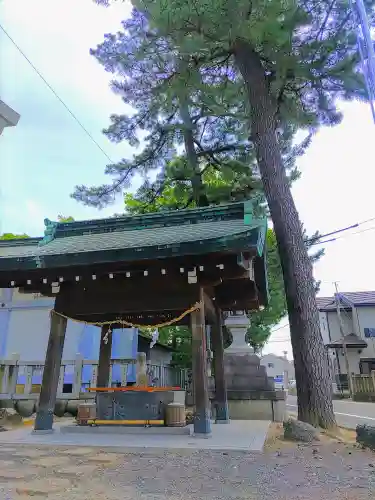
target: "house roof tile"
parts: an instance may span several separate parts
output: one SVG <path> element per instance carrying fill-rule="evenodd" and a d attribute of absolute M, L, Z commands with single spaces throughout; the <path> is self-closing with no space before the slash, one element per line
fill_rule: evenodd
<path fill-rule="evenodd" d="M 375 306 L 375 291 L 364 291 L 360 292 L 340 292 L 340 294 L 346 297 L 357 307 L 371 306 Z M 317 304 L 320 311 L 334 310 L 336 308 L 335 301 L 335 296 L 331 297 L 317 297 Z"/>
<path fill-rule="evenodd" d="M 356 334 L 352 333 L 347 335 L 344 338 L 345 345 L 348 347 L 355 348 L 360 348 L 362 349 L 367 347 L 368 345 L 363 339 L 359 338 Z M 339 339 L 329 344 L 327 344 L 327 347 L 332 348 L 342 348 L 343 344 L 343 339 Z"/>
<path fill-rule="evenodd" d="M 222 238 L 241 233 L 245 233 L 249 231 L 249 226 L 245 226 L 242 220 L 231 220 L 227 221 L 204 222 L 192 225 L 170 226 L 164 227 L 117 231 L 70 236 L 54 239 L 45 245 L 38 248 L 38 256 L 48 255 L 63 254 L 109 250 L 129 248 L 152 247 L 163 245 L 177 244 L 200 240 L 206 240 L 214 238 Z M 30 252 L 35 252 L 35 247 L 25 247 L 26 255 Z M 21 246 L 16 248 L 17 255 L 23 255 L 20 251 Z M 4 250 L 0 248 L 0 259 Z"/>

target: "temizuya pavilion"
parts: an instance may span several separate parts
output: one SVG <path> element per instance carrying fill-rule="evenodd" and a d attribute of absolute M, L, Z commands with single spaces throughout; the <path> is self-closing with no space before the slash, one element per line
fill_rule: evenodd
<path fill-rule="evenodd" d="M 228 410 L 223 365 L 222 312 L 238 310 L 252 311 L 267 303 L 267 285 L 265 265 L 265 249 L 266 219 L 254 219 L 251 201 L 213 207 L 78 222 L 56 223 L 45 219 L 45 237 L 0 242 L 0 288 L 18 287 L 25 293 L 37 293 L 55 297 L 55 307 L 51 314 L 51 324 L 35 430 L 52 431 L 53 418 L 67 319 L 98 323 L 113 322 L 112 327 L 116 329 L 124 320 L 129 325 L 155 325 L 180 317 L 184 312 L 191 311 L 179 320 L 179 324 L 191 324 L 193 339 L 193 374 L 196 414 L 194 428 L 195 434 L 209 434 L 211 429 L 207 369 L 205 324 L 211 325 L 216 393 L 217 420 L 228 421 Z M 108 385 L 110 353 L 102 341 L 98 371 L 98 384 Z"/>

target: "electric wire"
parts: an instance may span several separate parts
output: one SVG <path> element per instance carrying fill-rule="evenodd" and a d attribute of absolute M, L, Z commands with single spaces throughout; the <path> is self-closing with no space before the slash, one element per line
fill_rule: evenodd
<path fill-rule="evenodd" d="M 22 56 L 28 63 L 44 83 L 59 101 L 79 126 L 89 138 L 93 143 L 101 152 L 112 165 L 114 162 L 100 145 L 95 139 L 85 126 L 74 113 L 64 101 L 58 94 L 51 85 L 36 67 L 24 52 L 7 31 L 0 23 L 0 29 L 10 41 Z"/>
<path fill-rule="evenodd" d="M 313 243 L 309 246 L 314 246 L 320 244 L 324 244 L 333 242 L 339 240 L 344 239 L 348 237 L 364 233 L 366 232 L 375 230 L 375 226 L 371 226 L 370 228 L 362 229 L 362 230 L 347 234 L 340 236 L 336 238 L 332 238 L 328 240 L 321 241 L 314 243 Z"/>
<path fill-rule="evenodd" d="M 75 114 L 58 94 L 52 86 L 41 73 L 5 28 L 0 23 L 0 29 L 23 57 L 62 105 L 87 136 L 106 158 L 112 165 L 114 162 Z M 310 244 L 309 246 L 319 245 L 329 243 L 337 240 L 343 238 L 342 236 L 323 241 L 321 241 L 323 238 L 351 230 L 369 222 L 374 221 L 375 217 L 371 218 L 346 227 L 342 228 L 314 237 L 305 239 L 305 242 Z M 375 226 L 370 228 L 347 235 L 345 237 L 361 233 L 367 231 L 374 230 Z"/>

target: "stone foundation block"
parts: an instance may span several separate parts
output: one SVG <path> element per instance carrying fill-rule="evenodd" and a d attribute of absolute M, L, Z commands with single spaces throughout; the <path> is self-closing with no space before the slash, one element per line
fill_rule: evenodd
<path fill-rule="evenodd" d="M 228 391 L 228 398 L 229 418 L 232 420 L 268 420 L 278 422 L 283 422 L 286 414 L 286 405 L 285 394 L 281 391 Z"/>
<path fill-rule="evenodd" d="M 237 400 L 235 401 L 228 401 L 229 413 L 229 418 L 232 420 L 273 420 L 273 416 L 271 402 L 265 400 L 261 401 L 249 400 Z"/>
<path fill-rule="evenodd" d="M 278 422 L 283 422 L 285 415 L 285 401 L 259 400 L 236 400 L 234 401 L 228 401 L 229 413 L 229 418 L 232 420 L 268 420 Z"/>
<path fill-rule="evenodd" d="M 358 425 L 356 429 L 356 441 L 363 446 L 372 450 L 375 451 L 375 428 L 374 426 L 362 425 Z"/>
<path fill-rule="evenodd" d="M 291 418 L 283 423 L 284 431 L 284 438 L 289 440 L 305 442 L 310 443 L 314 441 L 319 440 L 319 433 L 318 429 L 307 423 L 297 420 Z"/>

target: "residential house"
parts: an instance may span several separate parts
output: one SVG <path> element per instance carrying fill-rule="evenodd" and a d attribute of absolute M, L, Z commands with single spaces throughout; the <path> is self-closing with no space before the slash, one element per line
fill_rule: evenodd
<path fill-rule="evenodd" d="M 17 355 L 21 361 L 44 362 L 48 340 L 50 324 L 50 312 L 54 305 L 54 298 L 45 297 L 38 294 L 24 294 L 15 289 L 0 289 L 0 359 L 10 359 L 13 355 Z M 112 359 L 136 359 L 137 352 L 145 352 L 150 365 L 169 365 L 172 357 L 173 349 L 158 343 L 150 350 L 150 339 L 138 335 L 138 330 L 134 328 L 114 329 L 112 336 Z M 100 328 L 95 326 L 68 320 L 63 355 L 63 361 L 74 360 L 78 353 L 82 355 L 84 359 L 97 360 L 99 355 L 100 333 Z M 112 376 L 112 382 L 115 383 L 121 380 L 121 370 L 119 365 L 113 367 Z M 91 379 L 92 366 L 84 366 L 83 373 L 83 383 L 88 383 Z M 135 383 L 135 365 L 128 365 L 127 381 L 131 383 Z M 73 377 L 73 365 L 71 370 L 65 370 L 64 384 L 71 385 Z M 41 374 L 36 373 L 33 378 L 33 384 L 41 384 Z M 18 383 L 23 384 L 24 375 L 20 371 Z"/>
<path fill-rule="evenodd" d="M 138 333 L 138 352 L 142 352 L 146 353 L 146 357 L 151 365 L 171 365 L 172 357 L 174 350 L 173 348 L 162 343 L 158 342 L 150 349 L 150 338 L 142 333 Z"/>
<path fill-rule="evenodd" d="M 274 381 L 276 386 L 280 385 L 286 388 L 289 386 L 290 381 L 294 380 L 295 376 L 294 363 L 288 360 L 286 356 L 282 357 L 274 354 L 267 354 L 262 356 L 260 360 L 260 364 L 266 367 L 268 377 L 272 377 Z"/>
<path fill-rule="evenodd" d="M 344 341 L 348 355 L 349 372 L 356 374 L 367 374 L 375 369 L 375 291 L 366 291 L 364 292 L 344 292 L 331 297 L 318 297 L 317 301 L 319 312 L 322 337 L 329 353 L 334 373 L 343 381 L 347 379 L 347 372 L 343 346 Z M 338 300 L 340 313 L 338 315 L 337 302 Z"/>

